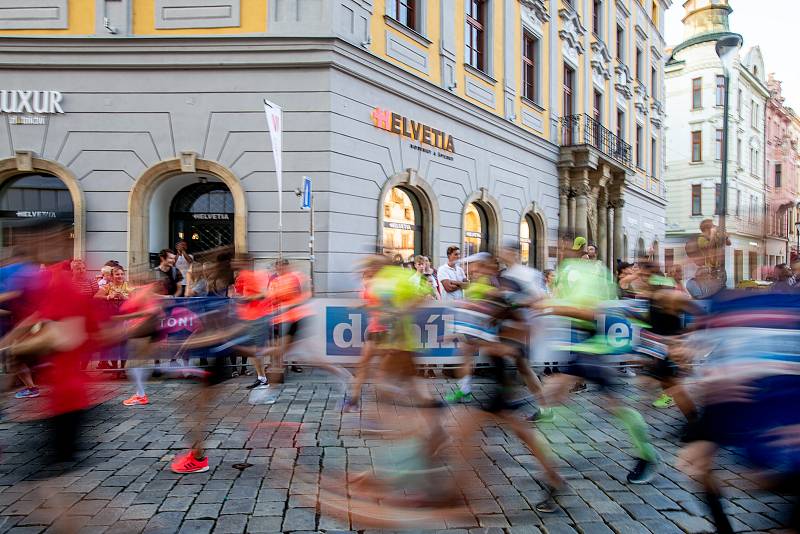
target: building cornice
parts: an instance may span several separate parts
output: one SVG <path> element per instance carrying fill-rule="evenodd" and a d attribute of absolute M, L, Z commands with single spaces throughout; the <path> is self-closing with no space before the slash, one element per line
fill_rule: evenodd
<path fill-rule="evenodd" d="M 558 146 L 494 114 L 355 46 L 336 38 L 225 37 L 217 38 L 183 38 L 131 39 L 76 39 L 0 38 L 0 71 L 11 69 L 28 70 L 39 69 L 59 71 L 95 69 L 135 70 L 204 69 L 266 69 L 293 68 L 312 69 L 331 68 L 347 74 L 398 97 L 412 100 L 415 104 L 511 145 L 554 162 L 558 159 Z"/>

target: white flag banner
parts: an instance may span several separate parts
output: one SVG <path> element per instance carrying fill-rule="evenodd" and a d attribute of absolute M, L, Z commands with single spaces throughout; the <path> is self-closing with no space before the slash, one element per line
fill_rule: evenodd
<path fill-rule="evenodd" d="M 278 196 L 279 223 L 279 227 L 282 227 L 282 111 L 280 107 L 273 103 L 265 99 L 264 102 L 264 108 L 271 140 L 275 166 Z"/>

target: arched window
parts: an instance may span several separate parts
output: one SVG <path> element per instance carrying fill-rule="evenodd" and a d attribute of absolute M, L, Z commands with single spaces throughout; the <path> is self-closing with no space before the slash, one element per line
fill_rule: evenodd
<path fill-rule="evenodd" d="M 55 176 L 48 174 L 24 174 L 7 181 L 0 190 L 0 229 L 2 229 L 2 247 L 14 245 L 13 227 L 10 223 L 16 220 L 36 218 L 41 219 L 54 219 L 74 224 L 74 208 L 71 195 L 67 187 L 62 180 Z"/>
<path fill-rule="evenodd" d="M 645 247 L 644 239 L 640 237 L 637 242 L 636 255 L 636 260 L 638 261 L 642 259 L 647 259 L 647 253 Z"/>
<path fill-rule="evenodd" d="M 189 252 L 194 254 L 222 247 L 232 246 L 234 239 L 234 202 L 230 191 L 225 184 L 217 182 L 201 182 L 183 188 L 173 198 L 170 209 L 170 245 L 184 239 L 188 244 Z"/>
<path fill-rule="evenodd" d="M 489 250 L 490 238 L 489 220 L 486 208 L 478 202 L 473 202 L 467 206 L 464 216 L 464 248 L 463 255 L 466 256 L 479 252 Z"/>
<path fill-rule="evenodd" d="M 540 244 L 540 238 L 537 226 L 533 216 L 528 213 L 523 219 L 520 225 L 520 253 L 521 261 L 524 265 L 540 269 L 542 268 L 539 248 Z"/>
<path fill-rule="evenodd" d="M 383 208 L 383 253 L 396 260 L 409 261 L 414 255 L 422 254 L 422 238 L 423 220 L 419 201 L 414 193 L 403 187 L 394 187 L 389 191 L 384 199 Z"/>

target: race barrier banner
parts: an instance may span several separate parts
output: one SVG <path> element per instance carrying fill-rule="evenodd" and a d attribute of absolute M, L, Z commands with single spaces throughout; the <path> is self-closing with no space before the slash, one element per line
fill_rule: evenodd
<path fill-rule="evenodd" d="M 298 362 L 323 358 L 333 364 L 357 364 L 366 339 L 368 313 L 359 299 L 314 299 L 315 316 L 307 320 L 308 333 L 286 359 Z M 419 354 L 418 364 L 460 364 L 458 343 L 451 339 L 456 310 L 431 301 L 415 312 L 412 328 Z M 234 299 L 194 297 L 168 299 L 161 324 L 171 341 L 180 341 L 201 328 L 209 312 L 233 313 Z M 561 348 L 579 341 L 566 318 L 549 316 L 532 318 L 528 358 L 534 366 L 553 366 L 562 365 L 569 361 L 569 354 Z M 624 354 L 634 350 L 639 340 L 639 328 L 621 315 L 623 308 L 641 305 L 635 301 L 610 301 L 603 305 L 597 321 L 598 331 L 606 334 L 610 345 L 620 353 L 619 360 L 625 360 Z M 195 350 L 183 357 L 201 358 L 209 356 L 202 350 Z M 272 329 L 268 318 L 264 319 L 264 328 Z M 477 363 L 485 363 L 487 359 L 479 358 Z"/>

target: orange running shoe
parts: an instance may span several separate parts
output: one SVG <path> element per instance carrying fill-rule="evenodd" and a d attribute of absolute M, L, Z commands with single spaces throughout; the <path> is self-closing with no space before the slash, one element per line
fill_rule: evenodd
<path fill-rule="evenodd" d="M 185 454 L 177 456 L 171 465 L 171 469 L 174 473 L 183 474 L 198 473 L 208 471 L 209 467 L 208 457 L 201 459 L 196 459 L 193 450 Z"/>
<path fill-rule="evenodd" d="M 132 397 L 123 401 L 123 405 L 128 406 L 141 405 L 145 405 L 149 403 L 147 395 L 143 395 L 141 396 L 137 395 L 133 395 Z"/>

